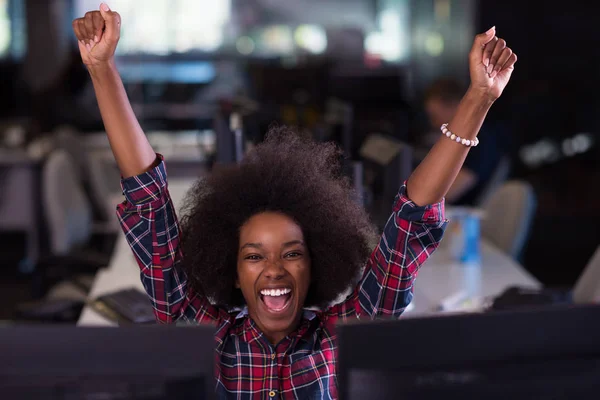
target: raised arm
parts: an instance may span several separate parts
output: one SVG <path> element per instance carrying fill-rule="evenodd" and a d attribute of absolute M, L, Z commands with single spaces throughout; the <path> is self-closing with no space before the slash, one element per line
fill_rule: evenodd
<path fill-rule="evenodd" d="M 470 87 L 463 98 L 453 119 L 448 124 L 448 129 L 457 136 L 471 141 L 475 139 L 490 107 L 501 94 L 510 79 L 517 58 L 510 48 L 506 47 L 506 42 L 502 39 L 498 39 L 495 35 L 495 28 L 491 28 L 487 32 L 477 35 L 469 55 L 469 63 L 471 82 Z M 439 202 L 446 194 L 452 185 L 464 162 L 470 147 L 452 140 L 440 134 L 440 138 L 411 176 L 407 183 L 407 196 L 418 205 L 425 205 Z"/>
<path fill-rule="evenodd" d="M 91 76 L 103 120 L 114 155 L 123 176 L 122 185 L 126 200 L 118 206 L 117 211 L 122 228 L 140 268 L 142 282 L 151 299 L 158 322 L 169 323 L 179 319 L 202 322 L 212 322 L 228 317 L 226 313 L 212 306 L 207 299 L 190 292 L 188 288 L 186 274 L 181 270 L 180 230 L 173 204 L 168 192 L 166 170 L 161 157 L 157 156 L 145 136 L 133 112 L 114 62 L 114 55 L 120 33 L 120 16 L 103 3 L 99 11 L 88 12 L 85 17 L 73 20 L 73 27 L 78 40 L 82 58 Z"/>
<path fill-rule="evenodd" d="M 469 150 L 466 141 L 475 139 L 489 109 L 502 92 L 509 80 L 516 58 L 503 40 L 495 37 L 495 28 L 476 36 L 469 58 L 471 85 L 461 102 L 458 111 L 448 126 L 450 131 L 465 139 L 465 144 L 440 134 L 440 138 L 408 180 L 406 185 L 402 185 L 393 205 L 392 213 L 386 224 L 378 244 L 368 260 L 363 276 L 350 298 L 328 310 L 329 320 L 344 319 L 356 315 L 371 318 L 387 315 L 399 317 L 412 299 L 412 288 L 420 267 L 440 244 L 446 224 L 443 199 L 461 168 Z"/>
<path fill-rule="evenodd" d="M 106 4 L 102 4 L 99 11 L 87 12 L 84 18 L 79 18 L 73 21 L 73 28 L 78 41 L 82 59 L 90 74 L 106 131 L 114 155 L 123 177 L 135 176 L 144 172 L 157 165 L 157 157 L 140 126 L 130 104 L 121 79 L 114 61 L 114 55 L 120 36 L 121 19 L 119 14 L 110 10 Z"/>

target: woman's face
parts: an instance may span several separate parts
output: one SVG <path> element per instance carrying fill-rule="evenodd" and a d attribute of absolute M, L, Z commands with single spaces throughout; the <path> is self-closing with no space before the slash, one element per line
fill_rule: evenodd
<path fill-rule="evenodd" d="M 304 303 L 310 283 L 310 275 L 311 261 L 301 228 L 289 217 L 281 213 L 265 212 L 252 216 L 240 229 L 240 236 L 237 265 L 238 278 L 236 284 L 241 290 L 246 302 L 250 316 L 265 335 L 272 343 L 276 344 L 296 328 L 302 315 Z"/>

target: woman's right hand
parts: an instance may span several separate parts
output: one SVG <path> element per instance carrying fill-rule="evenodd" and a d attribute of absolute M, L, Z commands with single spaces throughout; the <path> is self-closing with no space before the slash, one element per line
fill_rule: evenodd
<path fill-rule="evenodd" d="M 99 11 L 95 11 L 87 12 L 84 17 L 75 19 L 72 24 L 74 31 L 79 43 L 79 48 L 83 63 L 89 68 L 103 65 L 112 61 L 120 35 L 121 18 L 117 12 L 113 12 L 105 3 L 101 3 Z"/>

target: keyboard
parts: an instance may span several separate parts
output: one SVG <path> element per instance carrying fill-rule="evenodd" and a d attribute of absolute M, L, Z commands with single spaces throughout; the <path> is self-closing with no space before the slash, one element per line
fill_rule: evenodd
<path fill-rule="evenodd" d="M 155 323 L 155 316 L 149 299 L 146 294 L 136 289 L 132 288 L 130 289 L 125 289 L 110 293 L 99 297 L 94 301 L 92 305 L 94 309 L 110 319 L 119 323 L 144 324 Z"/>
<path fill-rule="evenodd" d="M 498 296 L 494 298 L 491 306 L 491 310 L 514 310 L 522 308 L 529 308 L 538 306 L 542 306 L 566 304 L 570 304 L 573 302 L 572 295 L 572 291 L 568 289 L 542 288 L 543 289 L 521 287 L 517 286 L 513 286 L 508 288 Z"/>

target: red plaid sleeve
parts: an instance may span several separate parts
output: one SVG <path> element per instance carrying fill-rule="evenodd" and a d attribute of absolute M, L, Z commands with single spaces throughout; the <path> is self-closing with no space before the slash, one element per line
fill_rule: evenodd
<path fill-rule="evenodd" d="M 356 288 L 345 301 L 329 309 L 326 314 L 344 319 L 352 315 L 360 316 L 365 314 L 372 318 L 384 315 L 400 316 L 413 298 L 412 288 L 419 269 L 438 246 L 447 224 L 444 215 L 444 202 L 421 207 L 414 204 L 406 195 L 406 185 L 403 185 L 396 196 L 390 216 L 381 235 L 380 240 L 367 262 L 363 275 Z"/>
<path fill-rule="evenodd" d="M 218 322 L 221 311 L 212 305 L 207 299 L 190 292 L 185 274 L 181 268 L 180 231 L 173 204 L 168 192 L 166 168 L 160 155 L 160 164 L 148 172 L 122 180 L 122 187 L 126 200 L 116 208 L 123 231 L 141 270 L 141 280 L 151 300 L 158 323 L 170 323 L 179 319 L 202 322 Z"/>

